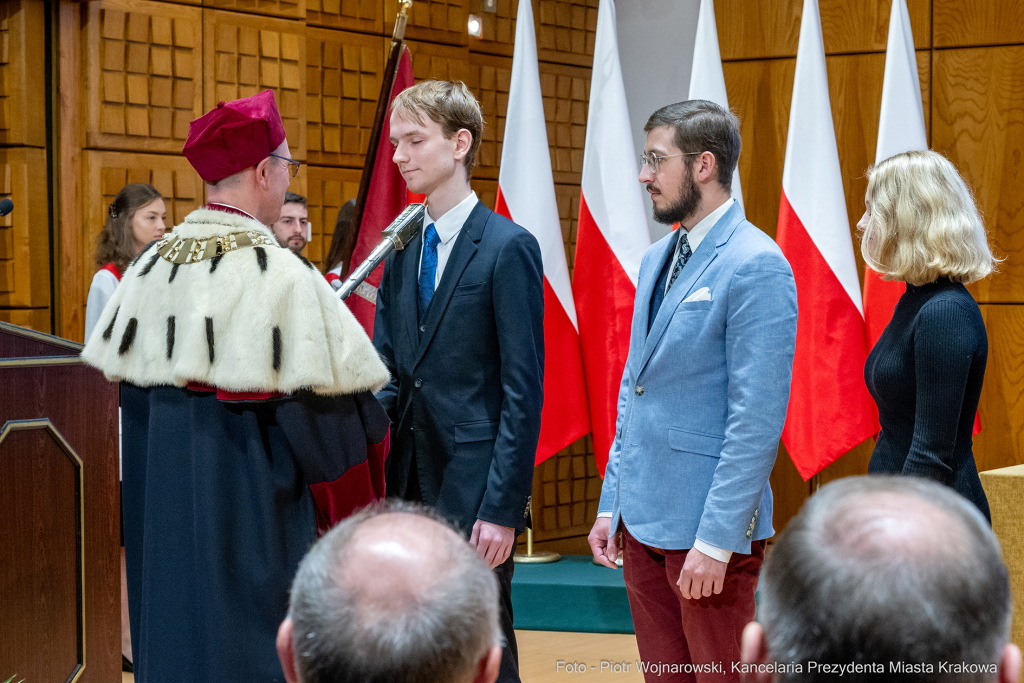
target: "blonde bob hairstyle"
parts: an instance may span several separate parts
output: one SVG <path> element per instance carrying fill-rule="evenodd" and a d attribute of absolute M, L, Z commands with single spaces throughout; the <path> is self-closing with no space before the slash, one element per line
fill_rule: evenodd
<path fill-rule="evenodd" d="M 994 271 L 999 260 L 992 256 L 985 229 L 969 189 L 950 161 L 936 151 L 906 151 L 884 160 L 869 170 L 867 197 L 870 203 L 870 215 L 862 235 L 861 251 L 867 265 L 888 280 L 899 280 L 919 287 L 944 276 L 955 282 L 968 283 L 982 279 Z"/>

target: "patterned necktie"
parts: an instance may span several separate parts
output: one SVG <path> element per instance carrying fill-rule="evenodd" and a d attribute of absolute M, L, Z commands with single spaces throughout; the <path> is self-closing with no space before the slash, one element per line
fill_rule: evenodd
<path fill-rule="evenodd" d="M 679 227 L 680 233 L 679 242 L 676 251 L 676 255 L 666 289 L 667 294 L 685 266 L 692 254 L 688 241 L 687 232 Z"/>
<path fill-rule="evenodd" d="M 424 247 L 418 284 L 418 306 L 420 319 L 422 318 L 432 299 L 435 288 L 435 277 L 438 263 L 437 246 L 441 240 L 432 222 L 424 231 Z"/>

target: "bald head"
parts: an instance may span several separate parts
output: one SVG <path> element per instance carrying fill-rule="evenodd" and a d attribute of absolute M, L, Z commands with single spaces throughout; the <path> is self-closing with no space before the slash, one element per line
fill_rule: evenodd
<path fill-rule="evenodd" d="M 463 538 L 424 509 L 397 503 L 353 515 L 324 536 L 302 561 L 293 585 L 289 615 L 279 634 L 278 645 L 287 678 L 308 683 L 372 683 L 402 680 L 411 683 L 469 682 L 476 679 L 493 657 L 495 676 L 500 656 L 497 583 L 492 573 Z M 289 676 L 289 662 L 294 664 L 295 676 Z"/>
<path fill-rule="evenodd" d="M 762 570 L 758 616 L 771 660 L 787 663 L 800 662 L 885 663 L 886 680 L 940 681 L 996 680 L 987 674 L 950 676 L 938 670 L 938 663 L 955 661 L 990 665 L 998 662 L 1009 633 L 1010 601 L 1008 575 L 995 537 L 983 515 L 969 502 L 948 488 L 917 477 L 849 477 L 826 485 L 809 500 L 777 540 Z M 936 675 L 907 674 L 890 670 L 889 662 L 933 662 Z M 778 680 L 811 681 L 827 678 L 808 669 L 778 676 Z M 879 680 L 878 672 L 868 671 L 864 675 L 844 674 L 844 680 Z"/>

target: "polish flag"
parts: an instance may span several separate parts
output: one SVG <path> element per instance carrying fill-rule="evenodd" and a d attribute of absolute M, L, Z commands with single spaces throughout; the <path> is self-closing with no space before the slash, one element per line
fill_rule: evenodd
<path fill-rule="evenodd" d="M 358 235 L 347 272 L 350 273 L 364 261 L 381 241 L 381 234 L 408 204 L 408 192 L 403 178 L 393 159 L 393 148 L 390 142 L 389 118 L 385 117 Z M 372 340 L 376 305 L 376 296 L 384 266 L 382 262 L 364 281 L 345 302 Z M 414 84 L 414 80 L 409 50 L 404 48 L 398 64 L 388 106 L 400 92 Z"/>
<path fill-rule="evenodd" d="M 893 0 L 891 11 L 875 163 L 909 150 L 924 150 L 928 148 L 917 63 L 906 0 Z M 896 304 L 906 288 L 904 282 L 884 281 L 878 273 L 866 266 L 865 271 L 864 296 L 865 318 L 869 347 L 873 347 L 891 318 Z"/>
<path fill-rule="evenodd" d="M 804 0 L 787 142 L 777 241 L 793 268 L 798 296 L 799 312 L 792 385 L 783 441 L 799 473 L 806 480 L 878 431 L 877 411 L 863 379 L 867 348 L 859 282 L 843 188 L 830 104 L 818 0 Z"/>
<path fill-rule="evenodd" d="M 614 0 L 601 0 L 599 5 L 586 135 L 573 285 L 589 398 L 595 456 L 599 471 L 603 477 L 615 429 L 618 392 L 628 353 L 634 299 L 641 260 L 651 242 L 638 177 L 637 157 L 633 145 L 617 43 Z"/>
<path fill-rule="evenodd" d="M 688 100 L 699 99 L 713 102 L 728 110 L 729 107 L 717 31 L 713 0 L 701 0 L 689 87 Z M 743 206 L 738 164 L 734 170 L 731 192 L 742 210 Z"/>
<path fill-rule="evenodd" d="M 496 205 L 496 211 L 530 231 L 538 240 L 542 254 L 544 274 L 544 339 L 545 343 L 544 400 L 540 436 L 535 464 L 540 463 L 588 433 L 591 428 L 577 320 L 556 200 L 540 83 L 536 41 L 531 2 L 519 2 L 514 53 Z"/>

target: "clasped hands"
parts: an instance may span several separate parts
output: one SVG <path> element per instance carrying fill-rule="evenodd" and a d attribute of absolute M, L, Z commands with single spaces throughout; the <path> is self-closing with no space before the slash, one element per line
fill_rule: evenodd
<path fill-rule="evenodd" d="M 677 583 L 683 599 L 698 599 L 721 593 L 723 589 L 727 563 L 714 559 L 695 549 L 689 549 Z M 597 519 L 588 537 L 588 541 L 596 561 L 605 566 L 612 568 L 617 568 L 616 560 L 621 546 L 621 533 L 610 533 L 610 518 L 604 517 Z"/>

